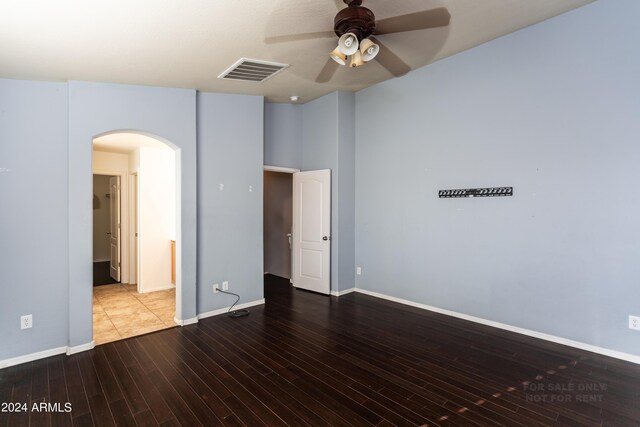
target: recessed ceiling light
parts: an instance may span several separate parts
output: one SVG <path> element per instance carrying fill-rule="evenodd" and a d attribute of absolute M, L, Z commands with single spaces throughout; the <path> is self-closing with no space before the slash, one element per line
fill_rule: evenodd
<path fill-rule="evenodd" d="M 293 102 L 298 102 L 299 100 L 299 96 L 295 95 L 291 95 L 293 96 L 290 96 L 290 100 Z"/>

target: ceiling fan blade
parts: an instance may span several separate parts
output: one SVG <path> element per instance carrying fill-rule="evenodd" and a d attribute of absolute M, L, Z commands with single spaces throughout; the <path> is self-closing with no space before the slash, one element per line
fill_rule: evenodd
<path fill-rule="evenodd" d="M 330 58 L 329 58 L 321 71 L 318 75 L 315 81 L 318 83 L 325 83 L 331 80 L 331 79 L 337 70 L 340 66 L 337 62 Z"/>
<path fill-rule="evenodd" d="M 319 32 L 315 32 L 294 34 L 277 36 L 270 37 L 266 37 L 264 40 L 266 44 L 271 44 L 288 42 L 299 41 L 314 39 L 336 37 L 335 31 L 321 31 Z"/>
<path fill-rule="evenodd" d="M 398 16 L 380 20 L 376 22 L 376 27 L 375 34 L 379 35 L 403 32 L 440 27 L 449 25 L 451 16 L 445 6 L 424 11 Z"/>
<path fill-rule="evenodd" d="M 374 42 L 380 46 L 380 50 L 375 58 L 378 62 L 392 74 L 396 77 L 399 77 L 406 74 L 411 71 L 411 67 L 407 64 L 399 57 L 395 54 L 387 47 L 380 42 L 379 40 L 375 39 Z"/>

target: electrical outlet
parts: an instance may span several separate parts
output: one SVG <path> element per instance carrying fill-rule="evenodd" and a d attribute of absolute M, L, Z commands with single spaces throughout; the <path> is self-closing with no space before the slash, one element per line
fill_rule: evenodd
<path fill-rule="evenodd" d="M 629 319 L 629 329 L 636 330 L 640 330 L 640 317 L 636 316 L 631 316 L 630 314 Z"/>
<path fill-rule="evenodd" d="M 229 287 L 229 282 L 227 281 L 223 281 L 222 284 L 222 289 L 223 291 L 227 291 Z"/>
<path fill-rule="evenodd" d="M 362 270 L 361 267 L 357 267 L 356 269 L 356 273 L 357 275 L 361 275 L 362 274 Z"/>
<path fill-rule="evenodd" d="M 32 315 L 23 315 L 25 316 L 21 316 L 21 329 L 27 329 L 32 328 Z"/>
<path fill-rule="evenodd" d="M 213 284 L 213 293 L 218 293 L 220 288 L 219 284 L 218 283 L 214 283 L 216 284 Z"/>

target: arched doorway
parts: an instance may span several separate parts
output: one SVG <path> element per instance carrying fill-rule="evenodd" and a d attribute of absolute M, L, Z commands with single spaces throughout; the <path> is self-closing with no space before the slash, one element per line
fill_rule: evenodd
<path fill-rule="evenodd" d="M 68 323 L 68 355 L 92 348 L 92 257 L 92 142 L 95 137 L 114 132 L 127 132 L 143 134 L 160 140 L 174 149 L 178 168 L 176 172 L 178 196 L 181 206 L 178 222 L 176 255 L 177 275 L 176 315 L 179 325 L 197 323 L 197 306 L 196 265 L 198 228 L 197 217 L 197 183 L 196 92 L 191 90 L 163 89 L 158 88 L 71 81 L 68 86 L 69 103 L 68 144 L 68 238 L 65 242 L 68 252 L 68 315 L 64 316 Z"/>
<path fill-rule="evenodd" d="M 93 139 L 93 172 L 94 176 L 93 219 L 94 290 L 93 295 L 93 338 L 96 345 L 176 326 L 176 300 L 181 288 L 177 275 L 177 256 L 180 203 L 177 188 L 178 174 L 180 166 L 172 144 L 145 133 L 126 131 L 113 131 L 100 134 Z"/>

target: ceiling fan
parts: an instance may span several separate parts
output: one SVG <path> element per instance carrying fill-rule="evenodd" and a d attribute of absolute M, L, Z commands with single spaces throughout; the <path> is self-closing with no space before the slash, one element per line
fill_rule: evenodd
<path fill-rule="evenodd" d="M 276 43 L 339 36 L 338 46 L 329 54 L 329 58 L 315 81 L 319 83 L 328 82 L 333 76 L 340 65 L 352 67 L 361 66 L 374 59 L 396 77 L 408 73 L 412 68 L 382 43 L 378 37 L 403 32 L 441 27 L 449 25 L 450 15 L 447 9 L 443 7 L 392 17 L 376 21 L 374 13 L 362 5 L 362 0 L 342 0 L 348 7 L 344 8 L 337 13 L 334 19 L 334 31 L 306 33 L 272 37 L 266 38 L 265 43 Z"/>

